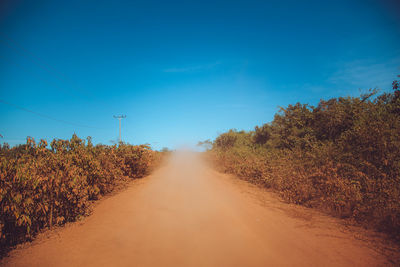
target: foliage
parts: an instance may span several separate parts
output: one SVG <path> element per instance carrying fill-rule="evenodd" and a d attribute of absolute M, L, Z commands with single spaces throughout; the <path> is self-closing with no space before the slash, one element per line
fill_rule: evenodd
<path fill-rule="evenodd" d="M 396 238 L 400 238 L 400 92 L 399 81 L 394 81 L 392 93 L 378 94 L 376 90 L 359 97 L 343 97 L 320 101 L 316 107 L 299 103 L 280 109 L 271 123 L 265 124 L 249 132 L 231 130 L 218 136 L 214 142 L 211 154 L 216 166 L 223 171 L 234 174 L 278 191 L 284 199 L 290 202 L 319 208 L 337 216 L 351 218 L 367 226 L 390 233 Z"/>
<path fill-rule="evenodd" d="M 212 149 L 212 145 L 213 145 L 212 141 L 209 139 L 208 139 L 204 141 L 199 141 L 197 144 L 198 147 L 203 147 L 206 151 Z"/>
<path fill-rule="evenodd" d="M 117 146 L 93 145 L 89 136 L 86 141 L 79 138 L 74 134 L 70 140 L 53 140 L 49 147 L 45 139 L 36 144 L 33 138 L 28 137 L 26 144 L 11 148 L 6 144 L 0 146 L 0 213 L 0 252 L 5 252 L 6 248 L 25 240 L 33 238 L 40 229 L 73 221 L 83 215 L 87 214 L 90 202 L 110 192 L 118 185 L 127 181 L 131 178 L 138 178 L 148 174 L 160 160 L 160 154 L 151 150 L 149 146 L 145 145 L 134 146 L 121 143 Z"/>

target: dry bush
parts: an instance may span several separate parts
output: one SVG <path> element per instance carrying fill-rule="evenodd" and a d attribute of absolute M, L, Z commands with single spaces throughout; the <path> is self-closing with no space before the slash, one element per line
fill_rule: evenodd
<path fill-rule="evenodd" d="M 321 100 L 317 107 L 298 103 L 281 109 L 272 122 L 261 126 L 250 132 L 231 130 L 217 137 L 208 153 L 219 170 L 237 175 L 242 178 L 276 190 L 287 201 L 311 207 L 316 207 L 336 216 L 350 218 L 364 225 L 389 233 L 395 238 L 400 238 L 400 91 L 399 82 L 395 81 L 393 85 L 393 93 L 386 93 L 378 96 L 376 91 L 361 96 L 332 99 L 327 101 Z"/>
<path fill-rule="evenodd" d="M 109 146 L 101 145 L 93 146 L 89 137 L 86 141 L 74 135 L 70 140 L 53 140 L 49 149 L 47 142 L 42 139 L 38 145 L 33 139 L 28 137 L 26 144 L 11 148 L 6 144 L 0 147 L 0 208 L 1 212 L 0 223 L 0 252 L 4 253 L 9 247 L 23 241 L 32 239 L 42 228 L 60 225 L 66 222 L 73 221 L 87 213 L 90 202 L 112 191 L 117 185 L 127 181 L 131 178 L 141 177 L 149 173 L 160 161 L 160 153 L 153 151 L 146 145 L 135 146 L 124 144 Z"/>

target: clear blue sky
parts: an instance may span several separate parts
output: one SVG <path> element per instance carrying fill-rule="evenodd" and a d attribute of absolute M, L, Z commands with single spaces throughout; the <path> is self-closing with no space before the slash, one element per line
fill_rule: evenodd
<path fill-rule="evenodd" d="M 356 96 L 372 87 L 387 90 L 400 71 L 400 3 L 395 0 L 278 1 L 88 1 L 28 1 L 2 0 L 0 6 L 0 99 L 10 104 L 0 103 L 0 141 L 12 144 L 23 143 L 27 135 L 38 139 L 69 138 L 75 132 L 81 137 L 92 136 L 94 142 L 108 144 L 118 136 L 118 122 L 112 115 L 125 114 L 122 130 L 123 140 L 133 144 L 150 143 L 156 150 L 165 147 L 174 148 L 182 143 L 193 144 L 200 140 L 216 138 L 217 134 L 232 128 L 250 130 L 255 126 L 271 121 L 278 107 L 298 102 L 316 104 L 320 99 L 349 95 Z M 13 105 L 60 120 L 56 121 L 17 108 Z"/>

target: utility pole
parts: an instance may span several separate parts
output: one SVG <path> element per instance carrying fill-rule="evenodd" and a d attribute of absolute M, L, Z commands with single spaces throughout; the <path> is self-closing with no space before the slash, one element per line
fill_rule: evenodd
<path fill-rule="evenodd" d="M 114 114 L 114 118 L 115 118 L 119 120 L 119 142 L 120 144 L 122 140 L 121 139 L 121 119 L 126 118 L 126 115 L 121 115 L 115 116 Z"/>

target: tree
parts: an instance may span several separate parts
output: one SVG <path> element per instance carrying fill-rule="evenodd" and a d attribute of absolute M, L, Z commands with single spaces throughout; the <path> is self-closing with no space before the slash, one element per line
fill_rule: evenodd
<path fill-rule="evenodd" d="M 204 141 L 199 141 L 197 144 L 197 146 L 202 147 L 206 150 L 210 150 L 212 148 L 213 144 L 211 140 L 209 139 L 208 139 Z"/>

